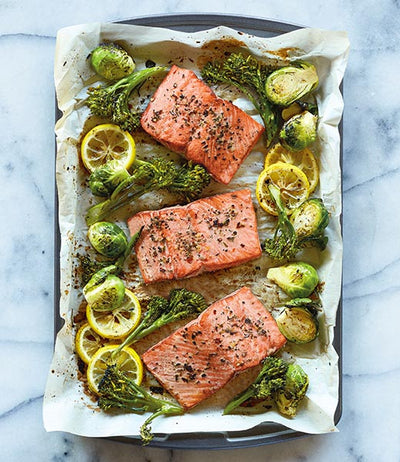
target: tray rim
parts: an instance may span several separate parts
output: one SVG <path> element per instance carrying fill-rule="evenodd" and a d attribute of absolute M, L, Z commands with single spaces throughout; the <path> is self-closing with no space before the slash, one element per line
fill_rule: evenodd
<path fill-rule="evenodd" d="M 249 448 L 287 441 L 313 435 L 290 429 L 280 424 L 274 424 L 275 427 L 281 427 L 281 431 L 274 431 L 270 433 L 254 433 L 261 429 L 263 425 L 270 423 L 268 421 L 244 431 L 199 433 L 180 433 L 167 435 L 163 438 L 156 435 L 148 446 L 157 448 L 195 450 L 215 450 Z M 213 13 L 167 13 L 142 16 L 110 22 L 116 24 L 137 25 L 166 28 L 187 27 L 202 27 L 192 31 L 221 26 L 225 26 L 237 30 L 249 30 L 267 32 L 278 35 L 300 29 L 306 26 L 259 17 L 233 14 Z M 62 324 L 62 320 L 59 315 L 60 287 L 60 263 L 59 258 L 61 243 L 58 214 L 58 197 L 57 186 L 55 181 L 54 214 L 54 342 Z M 334 422 L 336 426 L 341 418 L 343 410 L 342 389 L 342 368 L 343 362 L 342 353 L 342 322 L 343 318 L 342 307 L 342 280 L 341 283 L 341 293 L 337 309 L 333 345 L 338 355 L 339 382 L 338 387 L 338 402 L 334 417 Z M 122 437 L 107 437 L 106 439 L 128 444 L 141 445 L 140 437 Z M 342 174 L 343 158 L 343 117 L 339 122 L 340 143 L 340 165 Z M 60 118 L 61 114 L 55 99 L 55 122 Z M 343 211 L 340 216 L 341 233 L 343 234 Z M 341 180 L 341 202 L 343 205 L 343 189 Z M 343 97 L 343 81 L 340 88 Z M 57 142 L 54 149 L 57 156 Z"/>

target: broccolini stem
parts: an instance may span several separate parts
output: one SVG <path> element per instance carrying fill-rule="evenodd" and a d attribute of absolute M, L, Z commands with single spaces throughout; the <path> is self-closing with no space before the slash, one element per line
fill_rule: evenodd
<path fill-rule="evenodd" d="M 122 269 L 124 263 L 131 253 L 133 248 L 139 239 L 142 232 L 144 228 L 144 226 L 142 226 L 131 238 L 129 241 L 124 253 L 118 259 L 115 263 L 115 264 L 118 268 Z"/>
<path fill-rule="evenodd" d="M 97 204 L 89 208 L 86 218 L 86 222 L 88 226 L 89 226 L 108 217 L 110 214 L 132 201 L 135 197 L 139 197 L 152 188 L 150 186 L 149 183 L 134 190 L 129 189 L 122 193 L 118 197 L 113 200 L 111 198 Z"/>
<path fill-rule="evenodd" d="M 223 412 L 223 416 L 229 414 L 236 408 L 242 404 L 247 400 L 253 397 L 254 394 L 253 387 L 250 387 L 247 389 L 240 395 L 235 399 L 228 403 Z"/>
<path fill-rule="evenodd" d="M 140 429 L 140 433 L 142 440 L 143 445 L 146 445 L 150 443 L 154 437 L 151 430 L 150 423 L 156 418 L 162 415 L 180 415 L 183 413 L 183 409 L 179 406 L 163 401 L 162 407 L 147 418 L 143 424 Z"/>
<path fill-rule="evenodd" d="M 118 356 L 122 349 L 129 346 L 134 343 L 138 339 L 143 337 L 144 335 L 140 336 L 140 335 L 143 330 L 143 325 L 139 324 L 111 354 L 111 360 L 114 361 Z"/>

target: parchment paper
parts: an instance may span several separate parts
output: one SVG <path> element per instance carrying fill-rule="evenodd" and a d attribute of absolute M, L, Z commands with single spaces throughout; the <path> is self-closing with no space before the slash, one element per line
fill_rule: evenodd
<path fill-rule="evenodd" d="M 175 64 L 197 71 L 206 58 L 219 56 L 223 51 L 248 47 L 255 56 L 266 61 L 273 60 L 282 64 L 290 60 L 307 59 L 316 65 L 321 80 L 316 95 L 319 108 L 319 139 L 313 148 L 320 164 L 320 184 L 313 196 L 322 197 L 330 213 L 330 222 L 327 232 L 329 243 L 326 251 L 306 250 L 296 258 L 317 266 L 320 279 L 325 285 L 321 296 L 324 310 L 320 317 L 320 335 L 316 341 L 301 347 L 290 343 L 279 353 L 285 358 L 301 365 L 310 377 L 309 389 L 296 417 L 291 420 L 274 411 L 241 415 L 222 416 L 222 408 L 237 392 L 245 388 L 257 373 L 256 368 L 236 378 L 216 395 L 182 416 L 157 419 L 152 425 L 155 433 L 216 432 L 246 430 L 266 421 L 280 423 L 292 429 L 308 433 L 321 433 L 336 431 L 333 418 L 338 401 L 338 357 L 332 345 L 336 313 L 340 296 L 342 248 L 340 224 L 341 204 L 340 140 L 338 126 L 342 114 L 343 102 L 339 87 L 346 65 L 349 44 L 346 33 L 309 29 L 304 29 L 268 39 L 247 35 L 225 27 L 190 34 L 150 27 L 93 23 L 63 29 L 58 32 L 55 60 L 55 81 L 58 104 L 64 116 L 56 124 L 57 148 L 57 165 L 56 170 L 59 199 L 59 219 L 61 235 L 61 289 L 60 314 L 66 323 L 58 334 L 44 400 L 43 412 L 45 428 L 49 431 L 59 430 L 87 436 L 137 435 L 146 416 L 131 414 L 108 414 L 99 410 L 94 399 L 85 394 L 85 385 L 79 377 L 74 341 L 77 326 L 74 319 L 83 301 L 81 284 L 77 275 L 77 253 L 90 253 L 84 218 L 87 208 L 97 201 L 87 188 L 87 173 L 80 162 L 79 146 L 83 135 L 102 120 L 91 117 L 84 103 L 87 88 L 98 80 L 89 65 L 88 55 L 102 41 L 116 41 L 126 48 L 135 59 L 139 70 L 148 58 L 161 65 Z M 277 304 L 286 297 L 273 283 L 266 279 L 266 271 L 273 264 L 265 255 L 257 260 L 236 268 L 180 281 L 144 286 L 134 258 L 130 259 L 125 269 L 126 285 L 141 298 L 157 293 L 166 295 L 172 287 L 184 287 L 200 291 L 210 303 L 247 284 L 275 316 L 278 311 Z M 266 150 L 261 140 L 228 187 L 213 182 L 204 192 L 204 196 L 245 187 L 251 187 L 257 213 L 259 234 L 262 241 L 270 235 L 276 221 L 259 208 L 254 195 L 256 179 L 261 171 Z M 175 203 L 173 197 L 160 193 L 145 196 L 113 218 L 126 229 L 126 219 L 138 210 L 157 208 Z M 165 154 L 167 150 L 157 145 L 145 133 L 134 133 L 139 158 Z M 232 101 L 260 121 L 251 103 L 227 87 L 217 87 L 217 94 Z M 177 327 L 171 326 L 134 347 L 140 353 Z M 151 86 L 142 90 L 136 103 L 144 105 Z"/>

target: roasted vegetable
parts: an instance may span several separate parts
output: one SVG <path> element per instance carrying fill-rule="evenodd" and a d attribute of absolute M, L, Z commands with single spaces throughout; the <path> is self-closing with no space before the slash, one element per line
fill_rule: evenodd
<path fill-rule="evenodd" d="M 308 385 L 308 376 L 300 366 L 288 363 L 281 359 L 273 357 L 267 357 L 264 361 L 260 372 L 256 379 L 249 387 L 228 403 L 224 410 L 224 415 L 228 414 L 243 404 L 251 404 L 260 401 L 269 400 L 276 403 L 278 410 L 283 414 L 289 417 L 294 416 L 301 401 L 304 397 L 306 393 Z"/>
<path fill-rule="evenodd" d="M 266 96 L 271 103 L 281 106 L 288 106 L 313 91 L 318 85 L 318 77 L 315 66 L 310 63 L 304 62 L 300 62 L 294 65 L 283 67 L 271 73 L 266 80 L 265 89 Z"/>
<path fill-rule="evenodd" d="M 81 280 L 82 285 L 86 285 L 92 276 L 98 271 L 110 265 L 110 260 L 98 260 L 91 258 L 87 255 L 77 255 L 79 262 L 78 270 L 77 272 Z"/>
<path fill-rule="evenodd" d="M 129 76 L 134 71 L 135 67 L 134 61 L 124 49 L 118 45 L 113 43 L 106 43 L 100 45 L 91 52 L 91 64 L 96 73 L 108 80 L 114 80 Z"/>
<path fill-rule="evenodd" d="M 263 365 L 261 370 L 255 381 L 245 390 L 228 403 L 223 412 L 224 415 L 229 414 L 235 409 L 247 401 L 251 400 L 256 401 L 264 400 L 273 398 L 275 392 L 283 388 L 285 381 L 285 376 L 288 366 L 283 360 L 273 357 L 268 357 L 263 361 Z"/>
<path fill-rule="evenodd" d="M 183 288 L 181 289 L 174 289 L 170 292 L 168 301 L 165 297 L 153 296 L 148 305 L 146 314 L 140 323 L 136 328 L 122 343 L 113 353 L 114 359 L 123 348 L 148 335 L 166 324 L 182 319 L 188 318 L 190 316 L 199 314 L 207 308 L 207 304 L 204 298 L 201 294 Z"/>
<path fill-rule="evenodd" d="M 131 412 L 138 413 L 151 412 L 152 414 L 145 421 L 140 430 L 142 441 L 144 445 L 148 444 L 153 438 L 151 431 L 150 423 L 157 417 L 163 415 L 178 415 L 183 414 L 183 410 L 179 405 L 165 400 L 158 399 L 152 396 L 143 388 L 127 377 L 123 372 L 118 369 L 117 365 L 113 364 L 108 366 L 105 372 L 104 376 L 99 385 L 99 392 L 100 396 L 98 402 L 100 408 L 104 410 L 119 409 Z"/>
<path fill-rule="evenodd" d="M 308 297 L 314 290 L 318 284 L 319 280 L 318 274 L 314 267 L 304 262 L 294 262 L 278 267 L 270 268 L 266 277 L 274 282 L 286 293 L 293 298 L 299 298 Z"/>
<path fill-rule="evenodd" d="M 83 290 L 84 295 L 87 302 L 95 311 L 111 311 L 117 308 L 122 304 L 125 294 L 125 287 L 123 281 L 118 277 L 113 274 L 106 274 L 105 268 L 94 274 L 86 285 Z"/>
<path fill-rule="evenodd" d="M 315 141 L 317 136 L 317 117 L 308 111 L 305 111 L 292 117 L 285 122 L 279 133 L 279 136 L 282 146 L 289 150 L 295 151 L 299 151 L 305 148 Z"/>
<path fill-rule="evenodd" d="M 276 322 L 281 333 L 286 337 L 288 341 L 295 343 L 302 344 L 311 342 L 317 338 L 319 326 L 317 318 L 304 306 L 298 305 L 300 306 L 285 307 L 284 311 L 276 318 Z"/>
<path fill-rule="evenodd" d="M 123 230 L 115 224 L 110 222 L 97 222 L 89 227 L 88 236 L 90 243 L 97 252 L 106 257 L 113 259 L 118 257 L 126 251 L 128 244 L 126 236 Z"/>
<path fill-rule="evenodd" d="M 134 89 L 139 88 L 146 80 L 167 70 L 165 67 L 155 66 L 157 67 L 148 68 L 135 72 L 107 86 L 90 87 L 88 90 L 88 97 L 86 100 L 86 104 L 89 108 L 92 114 L 109 119 L 114 123 L 120 126 L 122 130 L 131 131 L 137 128 L 140 124 L 140 120 L 141 114 L 137 111 L 132 111 L 129 106 L 129 98 Z"/>
<path fill-rule="evenodd" d="M 216 61 L 207 63 L 203 68 L 201 72 L 202 77 L 209 83 L 226 83 L 235 86 L 247 96 L 261 116 L 264 122 L 267 145 L 269 145 L 276 134 L 278 130 L 278 115 L 276 110 L 270 103 L 267 98 L 266 91 L 266 84 L 267 78 L 271 71 L 270 67 L 262 63 L 252 56 L 245 56 L 239 53 L 233 53 L 223 61 Z"/>
<path fill-rule="evenodd" d="M 115 211 L 148 192 L 161 189 L 165 189 L 178 194 L 187 201 L 191 201 L 198 198 L 205 187 L 209 184 L 211 177 L 203 166 L 189 162 L 179 167 L 173 162 L 163 158 L 158 158 L 150 161 L 135 160 L 133 173 L 126 179 L 120 183 L 107 200 L 91 207 L 88 211 L 86 221 L 89 226 L 105 218 Z"/>
<path fill-rule="evenodd" d="M 122 270 L 123 265 L 126 259 L 130 254 L 133 247 L 139 238 L 143 228 L 141 228 L 138 232 L 134 234 L 128 243 L 123 254 L 119 256 L 115 263 L 102 268 L 93 274 L 82 290 L 88 304 L 96 311 L 111 311 L 121 306 L 124 299 L 125 291 L 125 287 L 123 281 L 117 276 Z"/>
<path fill-rule="evenodd" d="M 263 244 L 263 249 L 268 255 L 271 258 L 278 261 L 289 260 L 293 258 L 299 251 L 308 246 L 316 246 L 322 250 L 324 250 L 327 244 L 328 238 L 324 235 L 324 231 L 329 222 L 329 215 L 321 199 L 308 199 L 293 211 L 289 221 L 286 211 L 281 199 L 279 188 L 273 185 L 269 185 L 268 188 L 271 198 L 275 203 L 278 214 L 278 222 L 272 238 L 267 238 Z"/>
<path fill-rule="evenodd" d="M 115 190 L 117 186 L 125 180 L 130 177 L 129 173 L 121 164 L 118 160 L 111 160 L 102 166 L 94 170 L 89 177 L 89 186 L 93 194 L 97 196 L 107 197 Z"/>
<path fill-rule="evenodd" d="M 275 395 L 275 401 L 279 411 L 284 415 L 290 417 L 294 417 L 297 412 L 298 406 L 305 396 L 309 385 L 309 379 L 307 375 L 299 365 L 293 364 L 289 364 L 285 378 L 285 384 L 283 388 L 277 391 Z"/>
<path fill-rule="evenodd" d="M 310 241 L 319 241 L 318 244 L 321 249 L 325 248 L 327 239 L 323 236 L 325 228 L 329 225 L 329 214 L 321 199 L 313 198 L 306 201 L 293 211 L 290 220 L 298 238 L 302 239 L 306 239 Z"/>

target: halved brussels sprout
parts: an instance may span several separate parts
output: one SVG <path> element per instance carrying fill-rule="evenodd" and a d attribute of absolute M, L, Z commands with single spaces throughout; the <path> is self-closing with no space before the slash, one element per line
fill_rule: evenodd
<path fill-rule="evenodd" d="M 90 286 L 90 280 L 83 290 L 86 301 L 95 311 L 111 311 L 121 306 L 125 295 L 125 287 L 123 281 L 115 275 L 108 275 L 103 281 L 95 285 Z M 96 276 L 96 273 L 92 278 Z"/>
<path fill-rule="evenodd" d="M 288 106 L 306 95 L 315 89 L 318 85 L 318 77 L 315 66 L 310 63 L 305 62 L 301 62 L 296 66 L 289 66 L 283 67 L 271 73 L 266 80 L 265 89 L 268 100 L 279 106 Z"/>
<path fill-rule="evenodd" d="M 318 320 L 312 314 L 309 310 L 300 306 L 298 307 L 285 307 L 284 311 L 276 318 L 277 325 L 281 333 L 291 342 L 301 344 L 312 342 L 317 337 L 319 328 Z"/>
<path fill-rule="evenodd" d="M 279 133 L 279 138 L 283 147 L 291 151 L 299 151 L 304 149 L 316 140 L 317 134 L 317 117 L 308 111 L 303 111 L 303 112 L 292 117 L 285 122 Z"/>
<path fill-rule="evenodd" d="M 274 282 L 286 293 L 293 298 L 299 298 L 308 297 L 314 290 L 319 282 L 319 278 L 317 272 L 314 267 L 304 262 L 294 262 L 278 267 L 270 268 L 266 277 Z"/>
<path fill-rule="evenodd" d="M 313 198 L 307 200 L 294 210 L 290 218 L 292 224 L 298 237 L 303 238 L 323 235 L 322 234 L 329 223 L 329 214 L 321 199 L 317 198 Z"/>
<path fill-rule="evenodd" d="M 276 393 L 275 400 L 279 411 L 284 415 L 291 417 L 295 416 L 299 405 L 305 396 L 308 388 L 309 382 L 308 376 L 300 366 L 295 364 L 289 364 L 286 374 L 286 379 L 284 388 L 280 391 Z"/>
<path fill-rule="evenodd" d="M 109 258 L 116 258 L 124 253 L 127 247 L 128 243 L 125 233 L 120 227 L 113 223 L 109 222 L 97 222 L 90 226 L 88 232 L 88 237 L 91 244 L 96 251 L 102 255 Z"/>
<path fill-rule="evenodd" d="M 115 80 L 123 78 L 131 74 L 135 68 L 135 63 L 129 54 L 120 46 L 112 43 L 107 44 L 101 44 L 91 52 L 91 64 L 96 73 L 108 80 Z"/>

